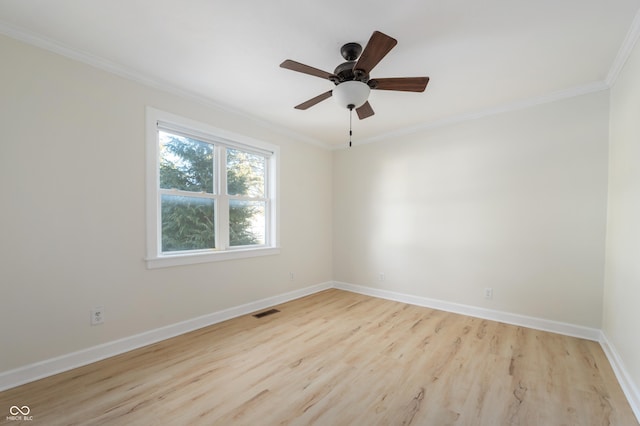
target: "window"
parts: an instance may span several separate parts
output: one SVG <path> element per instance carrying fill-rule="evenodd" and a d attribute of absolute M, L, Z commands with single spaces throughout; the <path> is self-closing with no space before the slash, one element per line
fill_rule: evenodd
<path fill-rule="evenodd" d="M 276 146 L 225 131 L 151 108 L 147 108 L 147 263 L 150 268 L 274 254 L 278 253 L 276 206 L 277 163 L 278 151 Z"/>

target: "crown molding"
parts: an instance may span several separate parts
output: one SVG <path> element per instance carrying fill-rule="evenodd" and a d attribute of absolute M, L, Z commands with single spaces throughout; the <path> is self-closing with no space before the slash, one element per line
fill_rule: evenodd
<path fill-rule="evenodd" d="M 409 135 L 424 131 L 447 126 L 509 112 L 525 109 L 539 105 L 550 103 L 609 89 L 609 86 L 604 82 L 597 81 L 583 85 L 550 93 L 546 95 L 525 99 L 491 108 L 481 109 L 471 113 L 456 115 L 440 120 L 427 122 L 414 126 L 404 128 L 372 137 L 363 139 L 352 144 L 356 145 L 360 145 L 394 139 L 400 137 Z"/>
<path fill-rule="evenodd" d="M 605 83 L 611 88 L 615 83 L 619 74 L 624 67 L 635 45 L 640 37 L 640 8 L 635 16 L 624 40 L 610 69 L 605 79 Z"/>
<path fill-rule="evenodd" d="M 245 112 L 241 110 L 191 91 L 186 90 L 165 81 L 150 78 L 147 76 L 129 69 L 125 66 L 81 50 L 72 48 L 43 36 L 26 30 L 0 20 L 0 33 L 19 41 L 91 66 L 154 89 L 182 97 L 198 103 L 204 106 L 243 117 L 265 129 L 273 131 L 294 139 L 328 150 L 332 149 L 332 145 L 296 132 Z"/>

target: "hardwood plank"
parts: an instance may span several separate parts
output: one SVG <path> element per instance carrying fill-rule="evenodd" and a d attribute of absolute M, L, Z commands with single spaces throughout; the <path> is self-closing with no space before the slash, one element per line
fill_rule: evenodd
<path fill-rule="evenodd" d="M 11 405 L 29 405 L 34 425 L 175 425 L 192 424 L 380 425 L 403 424 L 430 425 L 638 425 L 600 346 L 595 342 L 350 293 L 333 289 L 274 307 L 281 312 L 258 319 L 248 315 L 0 393 L 0 424 L 17 424 L 6 417 Z"/>

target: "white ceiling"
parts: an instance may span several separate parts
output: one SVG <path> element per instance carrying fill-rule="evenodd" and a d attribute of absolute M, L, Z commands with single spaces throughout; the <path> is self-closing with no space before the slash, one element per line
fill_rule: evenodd
<path fill-rule="evenodd" d="M 333 146 L 345 146 L 348 136 L 349 113 L 329 99 L 303 112 L 292 107 L 332 88 L 332 82 L 278 67 L 284 59 L 291 59 L 331 72 L 342 60 L 339 50 L 344 43 L 354 41 L 365 45 L 374 29 L 398 39 L 398 44 L 371 73 L 372 77 L 430 76 L 431 80 L 425 93 L 372 91 L 369 100 L 376 114 L 360 122 L 354 114 L 354 143 L 374 140 L 379 137 L 563 94 L 579 93 L 603 88 L 640 5 L 640 0 L 482 0 L 398 0 L 394 1 L 334 0 L 312 1 L 262 0 L 112 0 L 1 0 L 0 5 L 0 32 L 67 54 L 135 78 L 191 94 L 300 135 L 303 139 Z"/>

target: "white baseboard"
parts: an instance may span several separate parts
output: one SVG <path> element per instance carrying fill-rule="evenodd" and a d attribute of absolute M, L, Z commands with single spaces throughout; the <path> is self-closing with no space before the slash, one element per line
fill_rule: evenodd
<path fill-rule="evenodd" d="M 612 367 L 620 385 L 639 423 L 640 423 L 640 391 L 631 379 L 627 369 L 617 351 L 603 332 L 601 332 L 599 342 Z"/>
<path fill-rule="evenodd" d="M 327 282 L 259 300 L 167 326 L 99 345 L 4 372 L 0 372 L 0 391 L 15 387 L 33 381 L 95 362 L 173 337 L 243 315 L 299 298 L 334 287 L 332 282 Z"/>
<path fill-rule="evenodd" d="M 592 328 L 566 323 L 511 313 L 449 302 L 369 287 L 341 282 L 334 282 L 335 288 L 371 296 L 445 311 L 475 317 L 551 332 L 595 341 L 599 341 L 601 333 L 599 329 Z"/>

